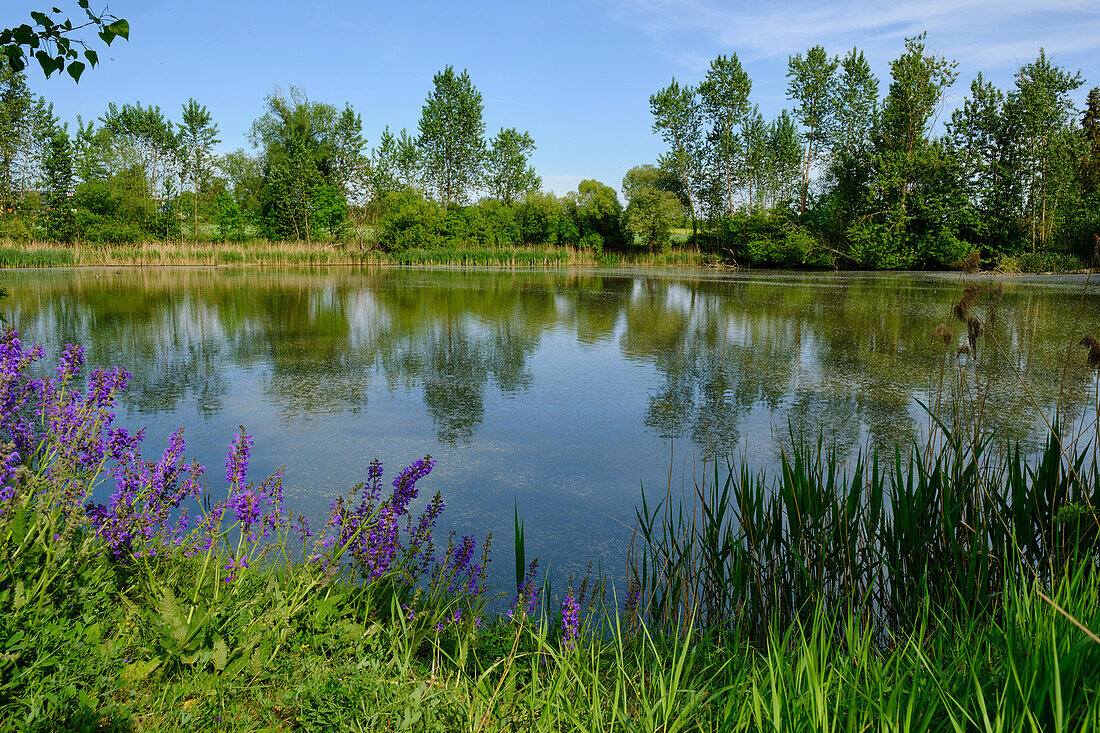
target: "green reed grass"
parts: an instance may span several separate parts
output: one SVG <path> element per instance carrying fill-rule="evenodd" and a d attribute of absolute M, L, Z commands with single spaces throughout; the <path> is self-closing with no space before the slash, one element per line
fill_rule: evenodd
<path fill-rule="evenodd" d="M 635 252 L 598 253 L 570 246 L 451 246 L 429 249 L 409 249 L 390 252 L 353 243 L 335 244 L 255 240 L 242 243 L 204 243 L 197 246 L 179 242 L 152 242 L 116 245 L 80 244 L 65 247 L 50 243 L 8 243 L 0 246 L 0 267 L 123 266 L 203 266 L 236 265 L 293 266 L 395 265 L 436 265 L 492 267 L 553 267 L 605 265 L 702 266 L 711 263 L 699 250 L 685 249 L 651 253 L 641 249 Z"/>
<path fill-rule="evenodd" d="M 898 629 L 909 628 L 929 605 L 946 613 L 993 614 L 1001 606 L 1006 576 L 1019 572 L 1043 582 L 1052 582 L 1081 566 L 1094 567 L 1100 526 L 1094 507 L 1100 505 L 1100 469 L 1084 453 L 1065 463 L 1057 434 L 1050 435 L 1044 450 L 1029 462 L 1018 449 L 1002 452 L 1000 460 L 986 460 L 984 443 L 972 448 L 951 434 L 939 449 L 897 449 L 888 468 L 874 451 L 842 465 L 821 440 L 812 445 L 794 440 L 783 450 L 780 475 L 770 479 L 742 463 L 728 463 L 723 472 L 716 461 L 710 478 L 677 501 L 670 493 L 654 505 L 643 492 L 631 562 L 632 581 L 642 592 L 646 621 L 660 628 L 685 630 L 690 620 L 711 631 L 734 630 L 749 638 L 763 639 L 774 626 L 803 623 L 816 607 L 839 611 L 860 609 L 880 638 L 889 639 Z"/>

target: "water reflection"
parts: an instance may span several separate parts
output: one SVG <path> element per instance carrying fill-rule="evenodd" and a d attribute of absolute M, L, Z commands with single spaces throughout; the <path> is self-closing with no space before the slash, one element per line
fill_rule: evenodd
<path fill-rule="evenodd" d="M 462 518 L 507 536 L 514 502 L 539 519 L 547 541 L 587 549 L 578 556 L 554 548 L 559 569 L 577 569 L 590 554 L 619 566 L 640 481 L 658 485 L 667 474 L 670 443 L 699 458 L 742 451 L 758 464 L 772 462 L 788 432 L 824 437 L 844 452 L 870 441 L 882 447 L 907 440 L 929 420 L 914 399 L 934 406 L 953 390 L 989 406 L 981 416 L 987 430 L 1033 447 L 1046 429 L 1035 404 L 1050 415 L 1061 394 L 1063 415 L 1080 420 L 1095 402 L 1095 383 L 1081 353 L 1066 348 L 1097 327 L 1095 297 L 1082 298 L 1080 278 L 1005 280 L 1002 297 L 979 304 L 983 319 L 993 322 L 971 359 L 955 359 L 955 347 L 928 340 L 937 322 L 946 322 L 963 286 L 958 275 L 927 276 L 624 271 L 508 272 L 399 269 L 294 270 L 181 268 L 169 269 L 5 271 L 1 281 L 12 295 L 2 305 L 26 337 L 55 351 L 66 342 L 87 344 L 93 363 L 126 365 L 136 377 L 122 404 L 133 421 L 158 426 L 199 423 L 221 430 L 198 457 L 216 466 L 230 427 L 243 420 L 272 434 L 266 463 L 300 471 L 320 499 L 357 480 L 361 464 L 382 447 L 398 462 L 431 452 L 451 460 L 450 490 L 468 507 Z M 961 344 L 966 328 L 953 325 Z"/>

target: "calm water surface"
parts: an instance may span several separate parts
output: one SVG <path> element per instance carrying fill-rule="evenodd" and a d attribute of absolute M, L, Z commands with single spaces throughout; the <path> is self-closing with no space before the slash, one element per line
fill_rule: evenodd
<path fill-rule="evenodd" d="M 973 360 L 928 339 L 936 324 L 947 321 L 965 344 L 966 332 L 949 318 L 962 286 L 959 274 L 923 275 L 626 270 L 497 272 L 438 269 L 311 270 L 178 268 L 4 271 L 0 283 L 12 294 L 0 306 L 28 340 L 44 344 L 53 358 L 65 342 L 86 344 L 90 364 L 124 365 L 136 375 L 119 411 L 121 425 L 147 428 L 146 452 L 153 457 L 178 426 L 184 426 L 190 454 L 210 467 L 210 487 L 217 495 L 226 446 L 241 422 L 256 438 L 250 476 L 257 479 L 283 465 L 290 506 L 322 522 L 330 501 L 364 478 L 367 462 L 378 456 L 391 474 L 429 452 L 439 464 L 422 489 L 442 491 L 448 506 L 442 530 L 496 537 L 495 579 L 504 586 L 510 581 L 513 506 L 526 518 L 528 555 L 537 554 L 556 579 L 582 572 L 590 558 L 616 574 L 622 570 L 641 484 L 662 495 L 670 480 L 678 487 L 711 456 L 742 455 L 761 468 L 773 465 L 789 430 L 823 435 L 845 452 L 869 443 L 887 447 L 927 428 L 928 418 L 915 399 L 934 402 L 940 381 L 961 380 L 970 394 L 988 394 L 987 426 L 1033 447 L 1045 430 L 1033 399 L 1050 415 L 1062 388 L 1066 414 L 1081 421 L 1095 404 L 1094 377 L 1077 346 L 1067 367 L 1067 347 L 1100 327 L 1097 296 L 1082 295 L 1083 277 L 1005 279 L 991 329 L 1001 348 L 983 336 Z M 983 300 L 976 312 L 989 321 L 989 305 Z"/>

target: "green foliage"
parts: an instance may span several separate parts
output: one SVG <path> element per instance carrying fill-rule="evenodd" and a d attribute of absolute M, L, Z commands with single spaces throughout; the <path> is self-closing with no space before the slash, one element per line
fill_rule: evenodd
<path fill-rule="evenodd" d="M 559 227 L 562 219 L 562 207 L 560 201 L 552 194 L 532 191 L 528 193 L 516 208 L 516 218 L 521 240 L 525 243 L 544 243 L 553 244 L 558 242 Z M 559 241 L 575 241 L 575 239 Z"/>
<path fill-rule="evenodd" d="M 679 85 L 674 78 L 669 86 L 650 97 L 650 110 L 654 118 L 653 131 L 661 135 L 669 150 L 658 159 L 658 166 L 672 175 L 678 182 L 677 189 L 682 196 L 692 221 L 692 227 L 696 227 L 697 213 L 695 194 L 702 187 L 704 147 L 703 112 L 695 89 Z M 626 193 L 627 183 L 624 177 L 624 192 L 630 200 L 630 194 Z M 713 95 L 707 98 L 714 103 Z"/>
<path fill-rule="evenodd" d="M 997 269 L 1008 273 L 1053 273 L 1080 272 L 1086 268 L 1086 264 L 1072 254 L 1056 252 L 1023 252 L 1016 255 L 1002 255 L 998 262 Z"/>
<path fill-rule="evenodd" d="M 535 143 L 528 132 L 520 133 L 514 128 L 503 129 L 491 140 L 486 162 L 486 184 L 490 194 L 504 204 L 509 205 L 525 194 L 541 189 L 542 181 L 528 161 L 535 150 Z"/>
<path fill-rule="evenodd" d="M 192 229 L 193 243 L 197 245 L 199 228 L 199 200 L 203 188 L 209 186 L 209 179 L 213 170 L 213 146 L 220 142 L 217 125 L 213 122 L 212 117 L 205 107 L 200 105 L 192 98 L 182 109 L 182 123 L 179 127 L 181 151 L 184 157 L 182 174 L 190 178 L 191 184 L 193 224 Z"/>
<path fill-rule="evenodd" d="M 486 154 L 481 94 L 475 89 L 467 72 L 456 75 L 452 66 L 448 66 L 433 77 L 433 90 L 426 100 L 422 110 L 417 145 L 421 151 L 427 184 L 436 191 L 438 200 L 444 207 L 465 203 L 472 188 L 479 183 Z"/>
<path fill-rule="evenodd" d="M 54 72 L 65 71 L 77 82 L 88 65 L 95 67 L 98 63 L 98 54 L 81 38 L 76 35 L 81 29 L 89 25 L 98 29 L 98 36 L 109 47 L 116 36 L 128 41 L 129 25 L 127 21 L 104 12 L 97 14 L 91 10 L 89 0 L 77 0 L 77 4 L 87 18 L 85 22 L 74 22 L 68 17 L 56 18 L 44 12 L 34 10 L 30 13 L 33 25 L 25 23 L 11 28 L 0 29 L 0 52 L 3 56 L 3 65 L 18 73 L 24 70 L 32 55 L 48 79 Z M 58 7 L 52 7 L 53 14 L 63 13 Z M 80 61 L 82 56 L 87 63 Z"/>
<path fill-rule="evenodd" d="M 443 224 L 444 213 L 437 204 L 426 199 L 414 191 L 386 193 L 382 203 L 382 212 L 378 221 L 378 239 L 381 244 L 391 249 L 399 250 L 409 248 L 430 248 L 438 246 L 442 241 L 441 232 Z"/>
<path fill-rule="evenodd" d="M 681 218 L 683 212 L 681 200 L 673 193 L 662 188 L 662 173 L 652 166 L 640 166 L 631 169 L 623 179 L 623 190 L 628 202 L 624 217 L 625 229 L 634 241 L 640 241 L 651 248 L 667 248 L 670 244 L 670 231 L 675 222 Z"/>
<path fill-rule="evenodd" d="M 735 53 L 728 57 L 720 55 L 712 61 L 706 77 L 699 85 L 699 92 L 703 113 L 710 128 L 707 138 L 709 154 L 713 160 L 710 185 L 712 205 L 715 209 L 725 209 L 725 213 L 731 216 L 735 213 L 734 191 L 737 186 L 743 148 L 737 132 L 750 111 L 749 96 L 751 89 L 751 81 Z"/>
<path fill-rule="evenodd" d="M 829 59 L 823 47 L 815 46 L 808 50 L 805 57 L 799 54 L 789 57 L 787 98 L 798 102 L 792 113 L 805 129 L 806 150 L 802 167 L 802 180 L 800 204 L 801 214 L 806 211 L 811 169 L 814 163 L 821 158 L 826 146 L 831 144 L 835 133 L 836 95 L 836 72 L 840 63 L 838 58 Z"/>
<path fill-rule="evenodd" d="M 346 216 L 347 202 L 342 190 L 354 176 L 359 160 L 348 153 L 356 144 L 348 141 L 348 135 L 354 138 L 357 119 L 345 120 L 350 108 L 342 115 L 331 105 L 311 102 L 299 89 L 291 88 L 289 97 L 276 93 L 266 98 L 267 112 L 253 123 L 250 140 L 261 150 L 262 182 L 258 197 L 260 204 L 260 222 L 266 235 L 275 239 L 312 241 L 316 237 L 339 238 Z"/>
<path fill-rule="evenodd" d="M 718 237 L 720 247 L 737 262 L 753 266 L 816 267 L 832 266 L 832 259 L 809 231 L 791 219 L 790 213 L 777 209 L 763 210 L 758 209 L 747 212 L 739 212 L 733 217 L 723 220 Z"/>
<path fill-rule="evenodd" d="M 245 218 L 239 204 L 226 191 L 220 191 L 215 197 L 213 204 L 213 217 L 218 229 L 219 238 L 223 241 L 230 241 L 239 242 L 244 240 L 246 235 L 246 225 Z"/>
<path fill-rule="evenodd" d="M 605 247 L 616 248 L 621 246 L 624 242 L 622 223 L 623 210 L 614 189 L 595 180 L 589 179 L 581 181 L 576 192 L 571 192 L 568 196 L 569 213 L 576 223 L 582 246 L 599 250 Z M 570 241 L 567 237 L 562 237 L 559 230 L 559 241 Z M 589 235 L 598 235 L 598 240 L 594 237 Z"/>
<path fill-rule="evenodd" d="M 137 242 L 156 237 L 158 225 L 156 210 L 147 195 L 146 183 L 142 170 L 134 166 L 105 181 L 88 181 L 77 186 L 72 197 L 71 204 L 75 212 L 73 216 L 75 229 L 80 239 L 91 242 Z"/>

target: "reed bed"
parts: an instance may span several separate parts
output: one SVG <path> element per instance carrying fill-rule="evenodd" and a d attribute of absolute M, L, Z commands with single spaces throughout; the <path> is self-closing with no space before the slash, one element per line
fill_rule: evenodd
<path fill-rule="evenodd" d="M 357 244 L 329 244 L 256 240 L 242 243 L 202 243 L 197 246 L 181 242 L 102 245 L 81 244 L 66 246 L 46 242 L 0 243 L 0 268 L 96 266 L 114 267 L 197 266 L 221 266 L 244 265 L 269 266 L 435 265 L 501 267 L 553 267 L 607 265 L 702 266 L 711 261 L 699 250 L 679 249 L 668 252 L 599 253 L 570 246 L 479 246 L 397 250 L 390 252 Z"/>

